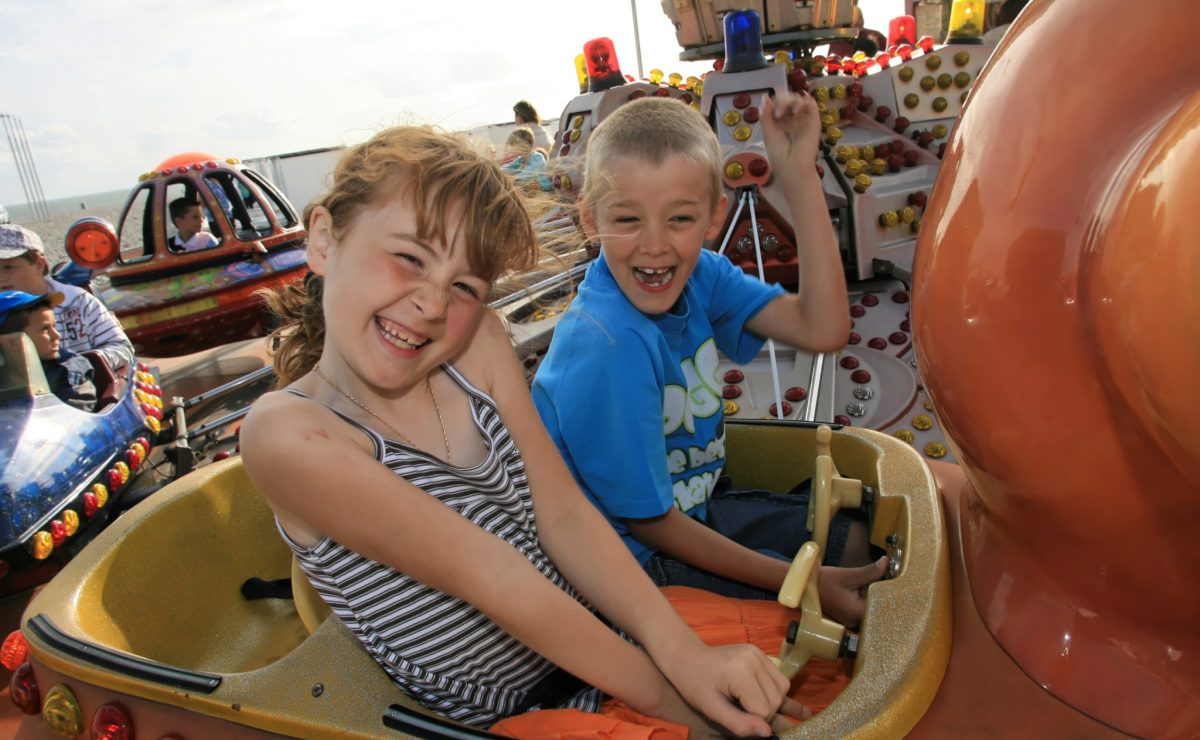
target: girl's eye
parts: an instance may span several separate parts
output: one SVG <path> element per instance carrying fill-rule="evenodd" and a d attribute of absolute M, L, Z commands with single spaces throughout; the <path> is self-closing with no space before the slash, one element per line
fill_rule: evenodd
<path fill-rule="evenodd" d="M 479 298 L 479 293 L 475 288 L 468 284 L 460 282 L 455 284 L 455 287 L 472 298 L 477 299 Z"/>
<path fill-rule="evenodd" d="M 693 216 L 689 215 L 680 215 L 672 217 L 672 220 L 677 222 L 686 223 L 690 223 L 695 220 Z"/>
<path fill-rule="evenodd" d="M 636 223 L 639 219 L 635 216 L 619 216 L 615 218 L 616 223 L 627 224 Z"/>
<path fill-rule="evenodd" d="M 410 254 L 404 253 L 397 253 L 397 255 L 400 259 L 408 262 L 417 267 L 423 266 L 423 262 L 420 258 Z"/>

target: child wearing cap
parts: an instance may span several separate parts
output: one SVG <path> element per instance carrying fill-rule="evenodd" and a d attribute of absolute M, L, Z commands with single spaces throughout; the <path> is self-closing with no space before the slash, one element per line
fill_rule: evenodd
<path fill-rule="evenodd" d="M 61 292 L 34 295 L 21 291 L 0 291 L 0 334 L 23 332 L 31 339 L 37 351 L 50 388 L 62 401 L 82 410 L 93 411 L 97 400 L 96 388 L 92 380 L 94 370 L 87 359 L 60 347 L 60 336 L 56 328 L 55 309 L 65 298 Z"/>
<path fill-rule="evenodd" d="M 63 302 L 55 309 L 56 329 L 61 338 L 62 348 L 75 353 L 97 350 L 113 371 L 128 365 L 134 357 L 133 347 L 116 317 L 91 293 L 75 286 L 59 282 L 48 276 L 49 268 L 40 237 L 32 231 L 15 224 L 0 225 L 0 290 L 22 291 L 36 296 L 57 292 L 63 295 Z"/>

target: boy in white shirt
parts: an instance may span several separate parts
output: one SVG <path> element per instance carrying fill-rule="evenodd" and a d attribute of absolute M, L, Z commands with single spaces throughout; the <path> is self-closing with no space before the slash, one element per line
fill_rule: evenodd
<path fill-rule="evenodd" d="M 168 242 L 168 247 L 175 252 L 185 253 L 209 248 L 219 243 L 218 239 L 207 231 L 207 223 L 202 213 L 200 204 L 181 196 L 169 204 L 170 215 L 177 232 Z"/>
<path fill-rule="evenodd" d="M 32 231 L 15 224 L 0 225 L 0 290 L 18 290 L 38 296 L 56 292 L 62 293 L 65 299 L 55 308 L 56 328 L 61 338 L 61 347 L 77 354 L 96 349 L 114 372 L 128 365 L 133 359 L 134 351 L 117 318 L 91 293 L 76 286 L 56 281 L 48 276 L 49 270 L 41 238 Z"/>

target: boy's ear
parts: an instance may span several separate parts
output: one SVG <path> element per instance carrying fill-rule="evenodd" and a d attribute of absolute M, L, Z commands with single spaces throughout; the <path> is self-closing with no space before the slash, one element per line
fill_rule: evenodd
<path fill-rule="evenodd" d="M 595 239 L 598 232 L 595 221 L 595 216 L 591 208 L 585 202 L 581 196 L 577 201 L 577 205 L 579 213 L 581 226 L 589 239 Z"/>
<path fill-rule="evenodd" d="M 311 271 L 324 277 L 329 254 L 335 240 L 332 231 L 332 218 L 330 212 L 322 206 L 318 206 L 311 212 L 306 243 L 307 262 Z"/>
<path fill-rule="evenodd" d="M 726 193 L 722 192 L 713 210 L 712 219 L 705 233 L 705 241 L 713 241 L 719 234 L 722 226 L 723 226 L 728 208 L 728 198 Z"/>

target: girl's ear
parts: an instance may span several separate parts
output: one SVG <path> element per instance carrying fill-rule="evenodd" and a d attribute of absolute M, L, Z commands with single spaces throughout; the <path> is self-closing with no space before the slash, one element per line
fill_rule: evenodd
<path fill-rule="evenodd" d="M 330 213 L 324 206 L 318 206 L 311 212 L 307 238 L 307 260 L 310 271 L 325 277 L 329 254 L 334 242 L 332 227 L 332 218 Z"/>
<path fill-rule="evenodd" d="M 713 210 L 712 218 L 708 227 L 705 233 L 705 241 L 713 241 L 720 233 L 721 228 L 724 223 L 728 207 L 728 198 L 726 193 L 722 192 Z"/>

